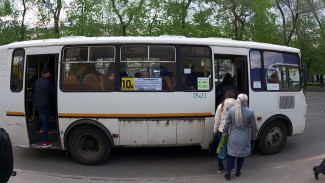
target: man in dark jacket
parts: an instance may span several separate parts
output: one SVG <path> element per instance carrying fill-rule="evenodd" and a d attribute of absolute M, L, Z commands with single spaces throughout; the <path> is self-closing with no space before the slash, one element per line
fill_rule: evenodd
<path fill-rule="evenodd" d="M 51 98 L 54 94 L 54 89 L 50 81 L 51 74 L 50 74 L 49 70 L 45 68 L 41 71 L 42 76 L 41 78 L 35 81 L 34 87 L 33 104 L 36 111 L 40 112 L 42 117 L 43 133 L 43 139 L 42 148 L 48 148 L 52 146 L 52 142 L 48 142 L 49 120 L 50 116 L 51 109 L 50 111 L 51 102 Z"/>
<path fill-rule="evenodd" d="M 226 74 L 224 78 L 223 77 L 223 82 L 221 84 L 217 85 L 216 90 L 216 108 L 224 99 L 224 97 L 227 91 L 233 91 L 236 97 L 237 97 L 238 93 L 237 87 L 233 85 L 233 79 L 231 78 L 231 74 L 227 73 Z"/>

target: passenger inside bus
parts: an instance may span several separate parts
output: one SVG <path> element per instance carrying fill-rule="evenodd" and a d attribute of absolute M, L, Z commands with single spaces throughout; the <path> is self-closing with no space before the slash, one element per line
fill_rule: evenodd
<path fill-rule="evenodd" d="M 146 71 L 141 71 L 140 73 L 140 77 L 143 78 L 150 78 L 150 76 L 148 72 Z"/>
<path fill-rule="evenodd" d="M 182 77 L 183 75 L 182 79 L 183 87 L 184 90 L 195 90 L 195 82 L 193 81 L 193 77 L 191 78 L 190 76 L 183 74 Z"/>
<path fill-rule="evenodd" d="M 219 84 L 216 88 L 216 101 L 218 106 L 222 101 L 223 101 L 225 93 L 230 90 L 234 92 L 236 97 L 237 97 L 238 93 L 237 87 L 233 85 L 233 80 L 230 73 L 226 73 L 224 79 L 223 77 L 223 82 Z"/>
<path fill-rule="evenodd" d="M 93 74 L 97 76 L 99 75 L 98 71 L 96 70 L 95 65 L 94 63 L 88 64 L 89 63 L 85 64 L 81 67 L 76 75 L 76 76 L 80 83 L 81 82 L 82 82 L 85 76 L 85 75 L 89 74 Z"/>
<path fill-rule="evenodd" d="M 106 90 L 114 90 L 115 88 L 115 73 L 113 72 L 109 72 L 108 75 L 107 82 L 106 80 L 105 86 Z"/>
<path fill-rule="evenodd" d="M 136 72 L 134 75 L 134 78 L 140 78 L 141 77 L 140 72 Z"/>
<path fill-rule="evenodd" d="M 270 80 L 269 78 L 267 82 L 270 83 L 280 83 L 279 80 L 278 73 L 276 72 L 272 74 L 271 73 L 271 77 Z"/>

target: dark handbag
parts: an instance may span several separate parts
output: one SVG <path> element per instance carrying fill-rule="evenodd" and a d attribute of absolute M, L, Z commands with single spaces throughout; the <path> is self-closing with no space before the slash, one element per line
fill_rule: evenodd
<path fill-rule="evenodd" d="M 220 152 L 218 156 L 218 158 L 223 159 L 225 159 L 227 156 L 227 143 L 224 143 L 221 148 Z"/>
<path fill-rule="evenodd" d="M 218 135 L 219 132 L 217 132 L 217 134 L 212 137 L 214 138 L 210 141 L 208 149 L 208 155 L 212 156 L 216 154 L 216 150 L 218 146 L 219 142 Z"/>

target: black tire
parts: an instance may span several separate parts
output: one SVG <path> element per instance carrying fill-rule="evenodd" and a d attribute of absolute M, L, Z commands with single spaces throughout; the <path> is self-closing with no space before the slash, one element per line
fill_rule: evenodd
<path fill-rule="evenodd" d="M 282 149 L 286 142 L 288 133 L 287 126 L 284 121 L 274 121 L 267 125 L 265 129 L 263 131 L 260 138 L 257 143 L 259 151 L 263 154 L 268 155 L 276 154 L 277 153 Z"/>
<path fill-rule="evenodd" d="M 73 158 L 78 162 L 82 164 L 89 165 L 99 165 L 105 163 L 111 152 L 111 145 L 107 136 L 99 129 L 93 126 L 85 125 L 86 126 L 81 126 L 74 129 L 70 133 L 68 140 L 68 149 Z"/>

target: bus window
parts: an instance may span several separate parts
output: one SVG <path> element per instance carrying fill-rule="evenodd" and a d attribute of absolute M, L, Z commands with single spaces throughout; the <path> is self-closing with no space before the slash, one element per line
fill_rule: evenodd
<path fill-rule="evenodd" d="M 261 65 L 261 56 L 260 51 L 256 50 L 251 50 L 250 53 L 250 63 L 251 81 L 251 87 L 253 91 L 262 91 L 262 80 L 261 75 L 262 77 L 261 70 L 262 66 Z"/>
<path fill-rule="evenodd" d="M 10 86 L 11 91 L 15 92 L 19 92 L 22 90 L 23 86 L 24 65 L 24 58 L 25 54 L 24 50 L 20 49 L 16 49 L 13 54 L 12 65 L 11 79 Z"/>
<path fill-rule="evenodd" d="M 266 51 L 263 53 L 264 59 L 265 78 L 266 84 L 266 89 L 269 91 L 276 91 L 280 90 L 284 91 L 293 90 L 300 90 L 300 84 L 299 65 L 299 61 L 298 56 L 294 54 L 284 53 L 272 52 Z"/>
<path fill-rule="evenodd" d="M 176 52 L 174 46 L 136 46 L 138 45 L 132 46 L 128 45 L 121 48 L 121 61 L 120 65 L 121 83 L 121 90 L 124 91 L 172 91 L 176 89 Z"/>
<path fill-rule="evenodd" d="M 183 90 L 187 91 L 190 90 L 209 90 L 212 88 L 211 65 L 211 60 L 212 62 L 211 55 L 211 50 L 207 47 L 187 46 L 183 46 L 185 47 L 181 47 L 180 54 L 181 52 L 181 58 L 182 80 L 182 84 Z"/>
<path fill-rule="evenodd" d="M 112 46 L 99 46 L 91 47 L 79 47 L 65 48 L 64 52 L 65 56 L 62 66 L 62 91 L 92 91 L 115 90 L 115 48 Z"/>

